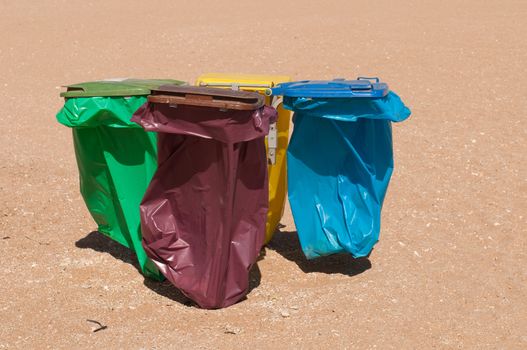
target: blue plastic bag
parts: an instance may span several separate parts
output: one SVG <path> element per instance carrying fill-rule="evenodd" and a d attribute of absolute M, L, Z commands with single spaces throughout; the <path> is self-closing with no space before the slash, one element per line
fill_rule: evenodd
<path fill-rule="evenodd" d="M 308 259 L 343 252 L 349 252 L 355 257 L 367 256 L 379 239 L 381 210 L 393 168 L 393 156 L 391 122 L 400 122 L 409 117 L 410 111 L 395 93 L 389 92 L 386 96 L 379 98 L 312 98 L 284 96 L 284 107 L 294 111 L 294 129 L 288 149 L 288 175 L 289 199 L 303 252 Z"/>

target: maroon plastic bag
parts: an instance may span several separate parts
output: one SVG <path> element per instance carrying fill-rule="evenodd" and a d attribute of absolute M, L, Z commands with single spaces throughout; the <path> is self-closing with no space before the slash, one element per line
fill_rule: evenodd
<path fill-rule="evenodd" d="M 249 271 L 256 260 L 264 242 L 268 199 L 267 161 L 264 139 L 269 130 L 269 124 L 276 119 L 276 111 L 269 107 L 264 107 L 258 102 L 250 110 L 237 110 L 184 104 L 184 99 L 174 104 L 172 100 L 153 96 L 150 101 L 135 113 L 132 120 L 140 124 L 148 131 L 158 131 L 158 168 L 146 192 L 140 207 L 144 249 L 167 279 L 202 308 L 219 308 L 231 305 L 243 298 L 248 291 Z M 206 93 L 214 94 L 222 90 L 214 89 L 193 88 L 201 91 L 212 90 Z M 157 95 L 169 91 L 156 91 Z M 184 89 L 193 91 L 192 86 Z M 240 92 L 227 94 L 248 94 Z"/>

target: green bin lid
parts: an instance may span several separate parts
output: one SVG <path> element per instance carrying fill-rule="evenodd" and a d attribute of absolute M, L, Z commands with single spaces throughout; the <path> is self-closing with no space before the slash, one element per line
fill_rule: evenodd
<path fill-rule="evenodd" d="M 177 85 L 186 85 L 186 83 L 182 81 L 169 79 L 110 79 L 99 81 L 87 82 L 64 86 L 68 89 L 59 95 L 66 98 L 87 97 L 138 96 L 150 94 L 151 90 L 157 88 L 162 85 L 172 84 Z"/>

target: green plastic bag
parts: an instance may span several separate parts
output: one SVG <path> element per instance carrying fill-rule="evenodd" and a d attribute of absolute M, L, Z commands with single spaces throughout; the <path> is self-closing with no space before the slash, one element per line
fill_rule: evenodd
<path fill-rule="evenodd" d="M 146 100 L 151 88 L 166 84 L 180 85 L 184 82 L 172 80 L 124 80 L 83 83 L 68 86 L 68 91 L 61 94 L 66 100 L 64 106 L 56 116 L 59 123 L 72 128 L 75 152 L 79 171 L 81 193 L 91 215 L 98 226 L 98 231 L 136 252 L 140 267 L 145 276 L 162 281 L 164 277 L 146 255 L 142 245 L 142 238 L 140 227 L 139 204 L 157 167 L 157 144 L 156 134 L 146 132 L 138 125 L 130 121 L 132 115 Z"/>

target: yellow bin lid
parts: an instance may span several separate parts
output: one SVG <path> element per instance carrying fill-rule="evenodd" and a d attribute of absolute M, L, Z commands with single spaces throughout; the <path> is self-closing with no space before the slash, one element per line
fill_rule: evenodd
<path fill-rule="evenodd" d="M 266 89 L 273 87 L 279 83 L 292 81 L 290 77 L 281 75 L 268 75 L 246 74 L 211 73 L 207 73 L 200 76 L 196 81 L 196 85 L 204 87 L 232 88 L 233 87 L 241 89 L 239 90 L 254 91 L 265 93 Z"/>

